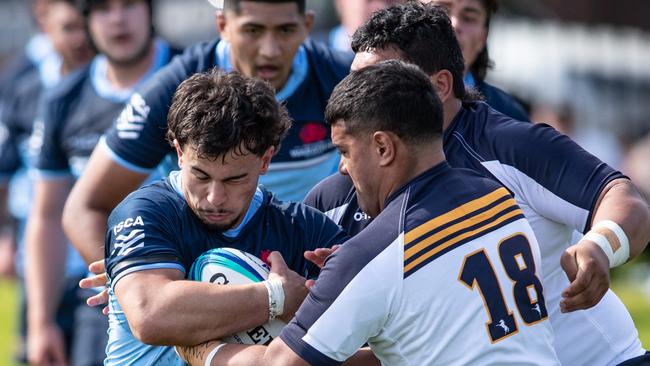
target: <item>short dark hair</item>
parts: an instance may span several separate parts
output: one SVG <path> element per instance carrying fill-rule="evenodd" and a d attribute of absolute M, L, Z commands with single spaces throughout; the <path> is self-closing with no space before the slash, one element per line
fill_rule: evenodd
<path fill-rule="evenodd" d="M 352 38 L 352 48 L 355 53 L 395 47 L 401 52 L 403 59 L 418 66 L 425 72 L 430 75 L 442 70 L 447 70 L 453 75 L 453 87 L 454 95 L 459 99 L 465 99 L 465 88 L 463 80 L 464 68 L 464 63 L 461 50 L 449 18 L 444 8 L 430 4 L 422 4 L 416 1 L 395 5 L 373 13 L 370 19 L 355 32 Z"/>
<path fill-rule="evenodd" d="M 489 57 L 487 44 L 481 51 L 469 69 L 475 79 L 479 81 L 484 81 L 488 71 L 493 65 Z M 486 19 L 485 28 L 489 30 L 491 19 L 498 9 L 499 5 L 498 0 L 481 0 L 480 2 L 486 12 Z"/>
<path fill-rule="evenodd" d="M 243 155 L 248 151 L 260 157 L 272 146 L 277 148 L 291 125 L 287 110 L 276 101 L 274 90 L 264 81 L 246 77 L 237 72 L 226 73 L 215 68 L 210 71 L 195 74 L 180 84 L 175 92 L 168 115 L 168 128 L 167 137 L 170 143 L 177 139 L 181 149 L 190 144 L 200 158 L 215 159 L 219 157 L 225 158 L 226 153 L 231 152 L 237 155 Z"/>
<path fill-rule="evenodd" d="M 300 14 L 304 14 L 305 12 L 306 4 L 305 6 L 306 0 L 224 0 L 224 10 L 232 10 L 236 13 L 240 13 L 240 3 L 243 1 L 255 2 L 272 3 L 285 3 L 292 2 L 297 3 Z"/>
<path fill-rule="evenodd" d="M 331 124 L 343 122 L 346 133 L 353 135 L 365 134 L 380 130 L 395 133 L 399 138 L 412 143 L 428 143 L 442 134 L 443 117 L 442 104 L 428 76 L 416 66 L 397 60 L 388 60 L 352 72 L 337 85 L 332 93 L 325 112 L 326 121 Z"/>

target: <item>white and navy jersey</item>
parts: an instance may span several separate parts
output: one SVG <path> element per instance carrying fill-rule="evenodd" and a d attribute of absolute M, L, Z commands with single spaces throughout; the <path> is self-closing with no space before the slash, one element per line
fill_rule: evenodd
<path fill-rule="evenodd" d="M 446 163 L 441 163 L 417 177 L 389 197 L 385 208 L 368 227 L 343 245 L 327 261 L 315 285 L 292 321 L 281 333 L 281 337 L 295 352 L 312 365 L 339 365 L 367 342 L 383 365 L 559 365 L 552 344 L 553 338 L 540 280 L 539 251 L 534 235 L 521 210 L 507 190 L 495 182 L 468 170 L 453 169 Z"/>
<path fill-rule="evenodd" d="M 203 253 L 211 248 L 228 247 L 239 249 L 261 258 L 273 251 L 280 251 L 289 268 L 306 277 L 315 277 L 319 268 L 304 259 L 303 254 L 306 250 L 343 243 L 347 237 L 338 225 L 316 210 L 299 203 L 282 203 L 266 190 L 258 188 L 243 222 L 237 227 L 224 232 L 209 229 L 197 218 L 184 199 L 182 191 L 179 172 L 172 172 L 169 178 L 142 188 L 132 193 L 114 209 L 109 218 L 105 247 L 106 269 L 111 282 L 110 293 L 110 313 L 109 344 L 107 348 L 107 365 L 166 365 L 164 359 L 176 360 L 173 349 L 169 347 L 155 347 L 142 344 L 132 335 L 123 313 L 116 300 L 113 289 L 122 278 L 133 272 L 154 269 L 176 269 L 184 274 L 188 273 L 193 262 Z"/>
<path fill-rule="evenodd" d="M 107 60 L 104 55 L 97 55 L 89 65 L 73 73 L 53 89 L 45 94 L 40 106 L 38 116 L 34 124 L 30 147 L 36 157 L 34 167 L 39 177 L 47 179 L 52 177 L 67 176 L 79 177 L 100 138 L 117 117 L 132 94 L 133 89 L 116 90 L 109 83 L 106 76 Z M 169 61 L 172 52 L 167 44 L 161 41 L 156 41 L 153 61 L 150 69 L 142 78 L 140 82 L 144 81 Z"/>
<path fill-rule="evenodd" d="M 327 101 L 335 85 L 347 75 L 352 58 L 349 54 L 338 53 L 307 40 L 299 49 L 294 60 L 291 76 L 282 90 L 277 91 L 276 99 L 285 103 L 293 123 L 278 152 L 273 158 L 268 173 L 260 177 L 260 183 L 268 188 L 282 200 L 300 200 L 320 180 L 336 171 L 339 157 L 331 142 L 330 129 L 324 122 L 324 112 Z M 146 173 L 158 165 L 165 155 L 173 152 L 165 138 L 167 126 L 167 115 L 174 92 L 181 82 L 195 73 L 208 71 L 216 66 L 230 72 L 229 43 L 222 41 L 214 41 L 189 47 L 183 55 L 176 58 L 163 70 L 138 90 L 107 135 L 104 147 L 117 163 L 131 170 Z"/>
<path fill-rule="evenodd" d="M 624 176 L 582 149 L 568 138 L 548 126 L 515 121 L 495 111 L 482 102 L 464 106 L 444 133 L 443 148 L 450 166 L 467 168 L 496 179 L 509 189 L 524 212 L 534 231 L 541 249 L 546 300 L 555 335 L 555 349 L 562 363 L 569 365 L 613 365 L 644 353 L 630 314 L 611 289 L 598 304 L 590 309 L 564 314 L 558 309 L 562 291 L 570 284 L 560 265 L 560 257 L 564 250 L 575 242 L 572 238 L 574 231 L 588 232 L 596 201 L 604 187 L 613 180 Z M 355 226 L 346 226 L 348 230 L 360 230 L 371 220 L 362 215 L 350 191 L 353 187 L 348 177 L 335 175 L 317 186 L 304 201 L 338 219 L 338 223 L 355 222 Z M 355 215 L 363 221 L 357 223 L 352 219 Z"/>

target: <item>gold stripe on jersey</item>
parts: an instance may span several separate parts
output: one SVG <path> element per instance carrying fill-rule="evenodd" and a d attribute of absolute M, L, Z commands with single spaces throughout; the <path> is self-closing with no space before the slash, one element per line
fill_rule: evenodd
<path fill-rule="evenodd" d="M 405 244 L 411 243 L 414 239 L 422 236 L 419 232 L 431 232 L 448 222 L 452 217 L 459 218 L 478 211 L 479 212 L 459 222 L 429 236 L 404 251 L 404 273 L 408 272 L 423 262 L 433 258 L 437 254 L 468 238 L 475 237 L 496 229 L 503 223 L 518 216 L 523 217 L 523 211 L 518 207 L 516 202 L 513 198 L 509 198 L 489 209 L 484 211 L 479 211 L 485 208 L 509 195 L 508 191 L 502 188 L 489 194 L 433 219 L 428 222 L 405 234 Z M 437 220 L 444 215 L 448 219 L 444 221 Z M 412 235 L 413 230 L 419 230 L 418 235 Z"/>
<path fill-rule="evenodd" d="M 493 203 L 509 195 L 509 192 L 504 188 L 499 188 L 493 192 L 464 204 L 444 214 L 440 215 L 413 229 L 406 233 L 404 239 L 406 245 L 425 234 L 432 231 L 445 224 L 488 206 Z"/>

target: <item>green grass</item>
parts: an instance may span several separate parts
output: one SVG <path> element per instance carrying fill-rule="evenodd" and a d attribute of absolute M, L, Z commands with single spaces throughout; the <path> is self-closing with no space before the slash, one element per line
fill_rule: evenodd
<path fill-rule="evenodd" d="M 0 279 L 0 365 L 18 366 L 13 361 L 13 354 L 16 341 L 15 337 L 17 324 L 17 302 L 16 287 L 14 282 Z"/>
<path fill-rule="evenodd" d="M 618 285 L 613 289 L 619 297 L 624 301 L 634 320 L 636 328 L 638 329 L 641 341 L 645 349 L 650 349 L 650 302 L 646 296 L 645 296 L 628 284 Z"/>

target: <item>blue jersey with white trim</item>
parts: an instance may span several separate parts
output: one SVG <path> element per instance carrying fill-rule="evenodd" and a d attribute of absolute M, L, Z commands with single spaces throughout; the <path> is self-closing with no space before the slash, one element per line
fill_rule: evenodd
<path fill-rule="evenodd" d="M 279 251 L 290 268 L 303 276 L 314 277 L 318 272 L 318 268 L 303 258 L 304 251 L 320 247 L 330 247 L 347 239 L 340 227 L 316 210 L 299 203 L 282 203 L 266 190 L 259 188 L 243 221 L 238 227 L 224 232 L 208 229 L 196 216 L 187 204 L 180 188 L 180 174 L 174 171 L 168 178 L 135 191 L 116 207 L 109 218 L 105 249 L 106 267 L 111 283 L 110 288 L 109 341 L 106 365 L 165 365 L 163 358 L 176 359 L 171 347 L 155 347 L 140 343 L 132 334 L 122 310 L 117 302 L 113 289 L 118 282 L 135 271 L 164 268 L 177 270 L 186 274 L 195 260 L 207 250 L 220 247 L 230 247 L 242 250 L 258 257 L 271 251 Z"/>
<path fill-rule="evenodd" d="M 453 169 L 446 163 L 441 163 L 412 180 L 388 198 L 385 208 L 368 227 L 344 244 L 327 262 L 310 293 L 292 321 L 279 335 L 295 352 L 312 365 L 337 365 L 349 357 L 367 341 L 376 356 L 386 365 L 488 365 L 492 364 L 543 365 L 559 365 L 552 346 L 552 334 L 539 277 L 539 250 L 531 229 L 510 193 L 494 181 L 467 170 Z"/>
<path fill-rule="evenodd" d="M 260 177 L 260 183 L 267 187 L 283 200 L 301 200 L 309 189 L 326 176 L 336 171 L 339 158 L 331 142 L 329 126 L 324 123 L 324 110 L 333 87 L 348 73 L 352 58 L 349 54 L 335 52 L 313 42 L 307 40 L 298 50 L 289 80 L 283 89 L 277 92 L 276 98 L 285 103 L 293 123 L 278 152 L 273 158 L 268 173 Z M 229 47 L 227 43 L 218 40 L 196 45 L 187 49 L 183 55 L 176 58 L 150 81 L 138 90 L 113 127 L 107 134 L 105 147 L 116 162 L 133 171 L 146 172 L 155 167 L 168 154 L 173 152 L 165 138 L 168 111 L 174 93 L 179 84 L 194 73 L 207 71 L 216 66 L 227 71 L 231 70 L 228 57 Z"/>
<path fill-rule="evenodd" d="M 575 231 L 588 231 L 597 200 L 604 187 L 612 180 L 625 177 L 582 149 L 568 138 L 548 126 L 516 121 L 494 110 L 484 103 L 479 102 L 464 106 L 444 133 L 443 148 L 448 161 L 454 167 L 467 168 L 496 179 L 511 191 L 530 222 L 541 248 L 546 298 L 555 334 L 555 349 L 562 363 L 571 365 L 616 364 L 644 353 L 631 317 L 618 297 L 610 289 L 597 305 L 587 310 L 561 314 L 559 307 L 562 292 L 570 283 L 559 265 L 562 252 L 575 242 L 573 236 Z M 316 187 L 306 198 L 305 203 L 326 212 L 344 226 L 351 236 L 363 229 L 370 221 L 356 205 L 352 183 L 347 176 L 334 175 Z M 578 345 L 574 339 L 581 339 Z"/>

